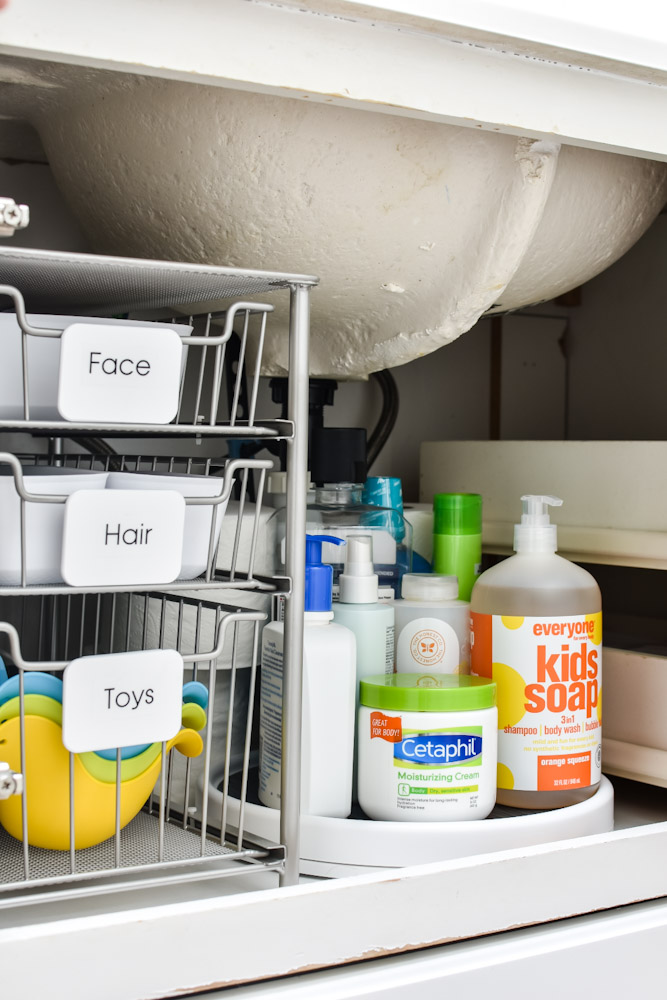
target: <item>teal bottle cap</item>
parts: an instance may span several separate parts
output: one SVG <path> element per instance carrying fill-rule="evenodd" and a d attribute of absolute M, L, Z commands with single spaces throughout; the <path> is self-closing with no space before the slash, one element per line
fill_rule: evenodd
<path fill-rule="evenodd" d="M 401 481 L 398 477 L 377 477 L 368 477 L 365 483 L 362 496 L 363 503 L 388 508 L 403 512 L 403 503 Z"/>
<path fill-rule="evenodd" d="M 377 516 L 371 515 L 364 515 L 361 522 L 365 526 L 378 528 L 384 527 L 388 530 L 397 542 L 401 542 L 405 535 L 402 490 L 400 477 L 368 477 L 363 487 L 362 500 L 363 504 L 383 508 L 386 513 Z"/>
<path fill-rule="evenodd" d="M 439 493 L 434 496 L 433 504 L 434 514 L 434 534 L 452 535 L 481 534 L 482 528 L 482 496 L 474 493 Z"/>

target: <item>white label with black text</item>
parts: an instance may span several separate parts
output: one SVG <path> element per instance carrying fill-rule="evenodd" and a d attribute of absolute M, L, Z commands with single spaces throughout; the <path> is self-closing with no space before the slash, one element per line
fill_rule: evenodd
<path fill-rule="evenodd" d="M 65 669 L 63 676 L 63 743 L 70 752 L 79 753 L 169 740 L 177 734 L 181 727 L 183 676 L 184 664 L 180 654 L 173 650 L 150 650 L 102 655 L 85 656 L 71 661 Z"/>
<path fill-rule="evenodd" d="M 166 490 L 81 490 L 70 495 L 65 504 L 62 561 L 62 576 L 70 586 L 110 586 L 171 583 L 179 577 L 182 563 L 185 510 L 185 500 L 181 494 Z"/>
<path fill-rule="evenodd" d="M 178 411 L 183 355 L 182 338 L 173 330 L 155 329 L 139 326 L 107 326 L 94 324 L 76 323 L 66 328 L 61 337 L 58 397 L 58 409 L 64 420 L 106 423 L 143 423 L 166 424 L 173 420 Z"/>

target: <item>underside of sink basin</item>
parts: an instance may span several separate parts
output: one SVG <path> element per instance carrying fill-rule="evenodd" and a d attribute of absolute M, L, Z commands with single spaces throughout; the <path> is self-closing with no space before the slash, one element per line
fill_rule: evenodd
<path fill-rule="evenodd" d="M 667 165 L 635 157 L 389 114 L 186 82 L 67 68 L 57 74 L 44 62 L 34 70 L 41 87 L 18 81 L 13 85 L 16 106 L 37 127 L 58 184 L 96 251 L 317 274 L 322 282 L 312 301 L 311 374 L 324 377 L 363 378 L 373 371 L 406 363 L 456 339 L 488 311 L 505 311 L 550 298 L 588 280 L 622 255 L 648 227 L 667 199 Z M 273 336 L 265 351 L 265 374 L 283 374 L 287 369 L 285 313 L 277 313 Z"/>

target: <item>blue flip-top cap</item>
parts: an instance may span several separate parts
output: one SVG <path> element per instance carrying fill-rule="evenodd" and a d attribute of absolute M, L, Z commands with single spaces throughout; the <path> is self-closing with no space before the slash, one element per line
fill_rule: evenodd
<path fill-rule="evenodd" d="M 344 544 L 344 540 L 335 536 L 323 535 L 306 535 L 305 597 L 305 612 L 327 612 L 332 610 L 332 597 L 333 569 L 331 565 L 322 563 L 322 543 L 327 542 L 338 545 Z"/>

